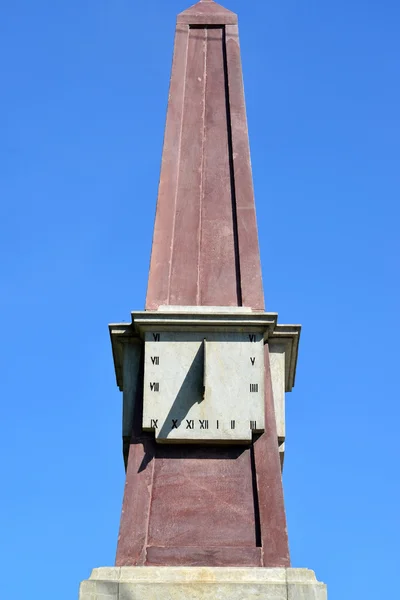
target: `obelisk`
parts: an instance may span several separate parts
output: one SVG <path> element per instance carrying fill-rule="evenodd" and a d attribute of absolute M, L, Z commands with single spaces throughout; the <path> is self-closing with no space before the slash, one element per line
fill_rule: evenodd
<path fill-rule="evenodd" d="M 318 583 L 311 571 L 291 569 L 281 476 L 285 436 L 284 397 L 294 384 L 300 325 L 278 325 L 276 313 L 265 312 L 239 43 L 237 15 L 210 0 L 202 0 L 178 16 L 145 312 L 133 312 L 131 324 L 112 324 L 110 329 L 117 382 L 123 394 L 123 440 L 126 480 L 115 568 L 95 569 L 89 581 L 82 583 L 80 600 L 95 599 L 97 594 L 106 593 L 108 598 L 213 598 L 218 587 L 218 598 L 255 598 L 254 589 L 267 598 L 326 599 L 325 585 Z"/>

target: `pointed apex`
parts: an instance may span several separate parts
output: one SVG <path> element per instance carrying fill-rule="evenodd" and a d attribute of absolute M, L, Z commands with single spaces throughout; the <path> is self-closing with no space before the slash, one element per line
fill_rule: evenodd
<path fill-rule="evenodd" d="M 200 0 L 200 1 L 178 15 L 177 22 L 179 23 L 191 25 L 218 25 L 237 24 L 237 15 L 231 11 L 218 4 L 213 0 Z"/>

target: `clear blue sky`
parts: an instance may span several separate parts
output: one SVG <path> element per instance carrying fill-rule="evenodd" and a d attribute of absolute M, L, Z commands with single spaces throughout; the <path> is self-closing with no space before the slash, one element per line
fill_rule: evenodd
<path fill-rule="evenodd" d="M 130 311 L 144 306 L 173 44 L 175 15 L 190 4 L 182 0 L 106 0 L 17 0 L 1 3 L 0 38 L 0 105 L 1 397 L 0 446 L 1 458 L 0 531 L 1 597 L 8 600 L 55 600 L 78 598 L 78 584 L 95 567 L 114 564 L 124 478 L 121 450 L 121 396 L 116 387 L 107 324 L 130 319 Z M 227 0 L 225 6 L 239 13 L 242 54 L 267 310 L 278 312 L 282 323 L 303 323 L 296 387 L 287 398 L 287 447 L 284 482 L 293 566 L 310 567 L 329 585 L 330 599 L 346 600 L 392 598 L 399 557 L 399 421 L 398 382 L 399 340 L 400 50 L 400 3 L 395 0 L 308 0 L 266 1 Z"/>

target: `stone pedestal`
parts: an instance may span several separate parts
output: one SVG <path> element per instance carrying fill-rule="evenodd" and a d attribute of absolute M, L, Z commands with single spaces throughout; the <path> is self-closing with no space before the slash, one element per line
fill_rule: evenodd
<path fill-rule="evenodd" d="M 81 582 L 79 600 L 327 600 L 326 585 L 317 581 L 314 572 L 308 569 L 280 568 L 244 568 L 176 567 L 105 567 L 92 570 L 91 579 Z"/>

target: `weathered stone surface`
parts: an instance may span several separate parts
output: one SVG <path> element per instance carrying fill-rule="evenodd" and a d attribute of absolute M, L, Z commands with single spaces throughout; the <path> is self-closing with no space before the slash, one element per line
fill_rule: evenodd
<path fill-rule="evenodd" d="M 327 600 L 327 595 L 326 586 L 323 584 L 317 584 L 312 585 L 294 584 L 288 584 L 288 593 L 287 600 Z"/>
<path fill-rule="evenodd" d="M 256 568 L 158 567 L 119 567 L 94 569 L 90 579 L 81 584 L 79 600 L 240 600 L 327 600 L 326 586 L 317 581 L 313 572 L 305 569 L 288 569 L 278 568 L 274 569 Z"/>
<path fill-rule="evenodd" d="M 156 444 L 153 433 L 141 432 L 142 416 L 141 406 L 137 404 L 134 422 L 134 434 L 131 442 L 116 564 L 120 566 L 163 565 L 235 567 L 245 566 L 290 567 L 280 467 L 267 346 L 264 346 L 266 363 L 265 374 L 265 432 L 254 442 L 254 456 L 251 447 L 223 445 L 219 446 L 178 445 Z"/>
<path fill-rule="evenodd" d="M 178 17 L 161 171 L 145 312 L 133 315 L 132 326 L 112 325 L 111 332 L 118 384 L 124 387 L 122 371 L 135 363 L 132 357 L 124 363 L 122 349 L 128 338 L 132 344 L 144 338 L 146 323 L 160 321 L 159 307 L 166 305 L 212 307 L 211 313 L 179 316 L 179 320 L 200 320 L 206 317 L 215 324 L 220 318 L 214 307 L 244 308 L 243 316 L 234 312 L 228 315 L 230 322 L 244 321 L 237 332 L 248 333 L 248 321 L 267 318 L 268 335 L 264 335 L 263 341 L 277 338 L 288 341 L 287 365 L 285 349 L 285 381 L 287 392 L 294 381 L 299 327 L 276 325 L 276 315 L 264 312 L 264 302 L 238 32 L 236 15 L 209 0 L 202 0 Z M 290 567 L 290 562 L 268 345 L 263 345 L 264 361 L 264 403 L 260 408 L 265 414 L 265 427 L 244 439 L 220 439 L 175 440 L 173 445 L 165 438 L 158 444 L 148 422 L 159 417 L 147 413 L 143 431 L 143 396 L 144 366 L 141 362 L 135 393 L 134 382 L 127 380 L 125 419 L 126 430 L 132 428 L 116 564 L 121 567 L 160 565 L 226 567 Z M 217 384 L 215 391 L 219 403 L 226 402 L 225 393 Z M 178 317 L 171 311 L 161 318 L 172 321 Z M 265 334 L 254 325 L 253 333 Z"/>
<path fill-rule="evenodd" d="M 314 572 L 306 569 L 287 569 L 286 578 L 287 576 L 288 600 L 327 600 L 327 596 L 326 585 L 316 581 Z"/>
<path fill-rule="evenodd" d="M 247 126 L 236 15 L 213 2 L 202 1 L 178 15 L 163 153 L 146 304 L 146 309 L 157 309 L 161 304 L 243 306 L 263 311 L 264 304 Z"/>
<path fill-rule="evenodd" d="M 81 583 L 80 591 L 79 600 L 118 600 L 119 590 L 119 583 L 114 581 L 99 580 L 97 581 L 85 581 Z"/>
<path fill-rule="evenodd" d="M 183 312 L 191 314 L 195 313 L 200 314 L 224 314 L 228 313 L 247 314 L 252 313 L 252 309 L 250 307 L 238 306 L 193 306 L 162 305 L 161 305 L 158 309 L 159 312 Z"/>
<path fill-rule="evenodd" d="M 153 431 L 158 442 L 185 442 L 202 441 L 225 442 L 251 441 L 254 434 L 264 431 L 264 342 L 262 333 L 234 332 L 220 332 L 216 326 L 214 331 L 208 331 L 198 327 L 198 331 L 153 331 L 145 334 L 145 361 L 143 415 L 143 429 Z"/>
<path fill-rule="evenodd" d="M 125 467 L 126 469 L 129 452 L 129 448 L 133 425 L 134 417 L 134 409 L 138 391 L 137 386 L 140 379 L 139 375 L 142 353 L 142 346 L 136 339 L 135 342 L 125 343 L 123 351 L 123 414 L 122 423 L 123 451 Z M 141 403 L 141 398 L 138 399 Z"/>
<path fill-rule="evenodd" d="M 147 543 L 146 564 L 197 566 L 201 565 L 224 566 L 262 566 L 260 550 L 257 546 L 257 531 L 254 525 L 255 521 L 250 449 L 242 446 L 187 446 L 157 445 Z"/>
<path fill-rule="evenodd" d="M 114 581 L 119 581 L 121 578 L 121 567 L 101 567 L 99 568 L 94 568 L 90 576 L 91 581 L 95 580 Z"/>
<path fill-rule="evenodd" d="M 184 23 L 193 25 L 197 25 L 232 24 L 237 23 L 237 15 L 212 0 L 200 0 L 199 2 L 178 15 L 177 19 L 178 23 Z"/>
<path fill-rule="evenodd" d="M 119 600 L 220 600 L 286 600 L 286 586 L 270 585 L 267 587 L 256 584 L 232 584 L 228 583 L 224 584 L 212 583 L 193 583 L 184 585 L 176 584 L 150 584 L 144 585 L 120 584 L 120 591 Z"/>
<path fill-rule="evenodd" d="M 285 345 L 271 342 L 269 344 L 270 363 L 272 387 L 273 391 L 275 414 L 278 439 L 281 444 L 285 439 Z"/>

